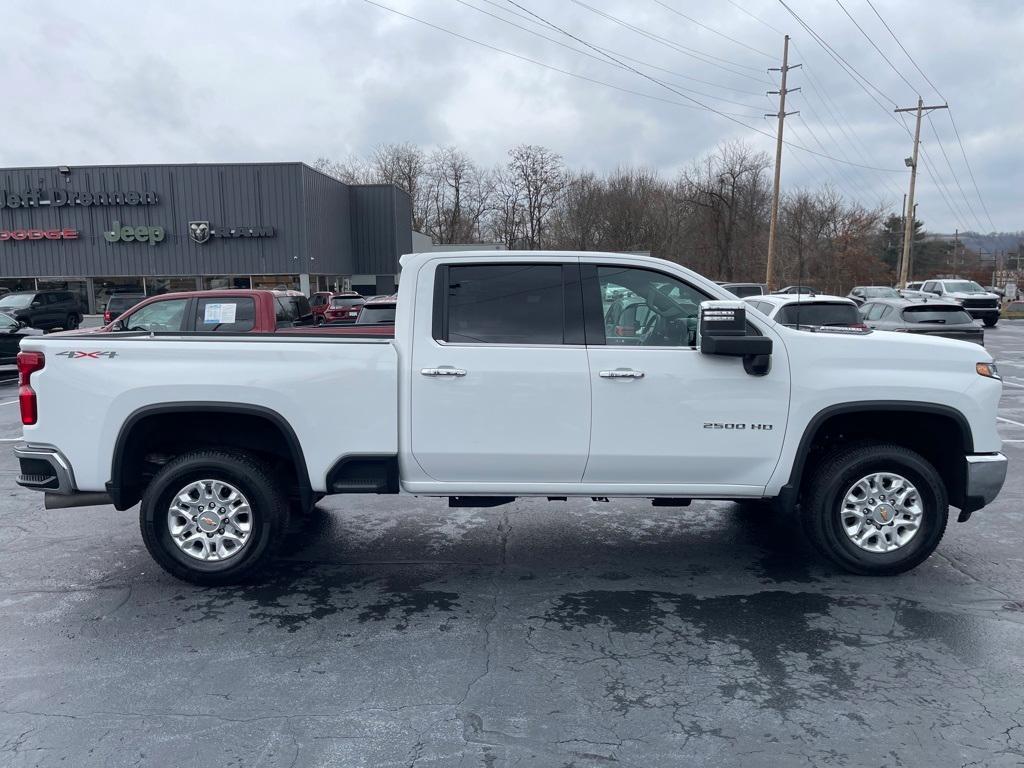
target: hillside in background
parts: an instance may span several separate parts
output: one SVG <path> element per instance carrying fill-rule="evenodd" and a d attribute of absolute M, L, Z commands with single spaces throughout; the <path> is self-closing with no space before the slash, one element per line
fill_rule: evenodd
<path fill-rule="evenodd" d="M 1016 232 L 1002 232 L 987 234 L 980 234 L 972 232 L 960 233 L 960 241 L 967 248 L 978 253 L 1016 252 L 1020 244 L 1024 243 L 1024 231 Z M 933 237 L 945 240 L 953 240 L 954 234 L 941 234 L 935 233 Z"/>

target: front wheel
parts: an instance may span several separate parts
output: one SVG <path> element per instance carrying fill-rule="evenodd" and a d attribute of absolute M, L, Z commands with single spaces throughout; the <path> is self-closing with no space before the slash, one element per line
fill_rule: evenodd
<path fill-rule="evenodd" d="M 66 319 L 64 325 L 64 330 L 76 330 L 80 324 L 80 320 L 77 315 L 71 314 Z"/>
<path fill-rule="evenodd" d="M 984 326 L 990 328 L 996 326 L 999 318 L 998 317 L 992 318 L 994 317 L 984 317 L 983 320 Z"/>
<path fill-rule="evenodd" d="M 934 466 L 918 453 L 898 445 L 877 443 L 837 449 L 823 459 L 808 486 L 800 509 L 805 531 L 821 553 L 838 566 L 850 572 L 863 575 L 895 575 L 912 569 L 929 557 L 941 541 L 948 519 L 948 500 L 944 483 Z"/>
<path fill-rule="evenodd" d="M 250 579 L 270 562 L 286 533 L 288 522 L 288 501 L 273 481 L 271 471 L 264 463 L 245 453 L 225 450 L 200 450 L 177 457 L 158 472 L 145 491 L 140 508 L 140 527 L 147 549 L 161 567 L 175 577 L 199 585 L 212 586 L 236 583 Z"/>

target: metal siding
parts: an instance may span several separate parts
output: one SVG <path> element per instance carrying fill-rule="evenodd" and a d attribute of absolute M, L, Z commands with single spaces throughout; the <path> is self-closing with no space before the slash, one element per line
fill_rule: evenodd
<path fill-rule="evenodd" d="M 302 170 L 307 258 L 308 272 L 314 274 L 353 274 L 353 260 L 352 225 L 349 214 L 350 204 L 350 187 L 305 165 Z"/>
<path fill-rule="evenodd" d="M 391 185 L 360 185 L 351 187 L 351 210 L 354 263 L 353 274 L 394 274 L 398 272 L 398 257 L 411 250 L 411 205 L 407 193 Z"/>
<path fill-rule="evenodd" d="M 0 188 L 15 193 L 35 188 L 83 191 L 156 191 L 159 203 L 151 206 L 77 206 L 0 209 L 0 228 L 10 229 L 71 227 L 79 231 L 79 240 L 0 241 L 0 277 L 41 276 L 189 275 L 299 273 L 305 248 L 301 163 L 281 164 L 72 167 L 67 183 L 55 168 L 0 170 Z M 270 238 L 211 240 L 199 246 L 188 237 L 188 221 L 209 220 L 212 226 L 251 225 L 274 226 L 275 236 Z M 116 219 L 123 225 L 161 225 L 167 232 L 163 243 L 107 243 L 102 235 Z M 347 209 L 339 206 L 343 218 Z"/>

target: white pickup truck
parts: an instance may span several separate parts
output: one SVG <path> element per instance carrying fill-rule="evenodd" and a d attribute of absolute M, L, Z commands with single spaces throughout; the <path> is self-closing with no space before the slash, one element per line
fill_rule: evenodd
<path fill-rule="evenodd" d="M 944 533 L 950 504 L 964 521 L 998 494 L 1007 470 L 995 421 L 1002 383 L 990 355 L 976 344 L 884 332 L 839 333 L 789 329 L 751 310 L 714 283 L 671 262 L 640 256 L 583 252 L 424 253 L 404 257 L 394 339 L 303 335 L 108 333 L 25 338 L 19 358 L 24 444 L 17 447 L 21 486 L 43 490 L 47 508 L 108 504 L 125 511 L 141 501 L 140 522 L 144 543 L 161 566 L 177 577 L 201 584 L 225 584 L 258 574 L 280 543 L 290 515 L 306 513 L 327 493 L 396 493 L 448 497 L 452 506 L 494 506 L 521 497 L 640 497 L 659 505 L 687 506 L 692 498 L 746 501 L 769 512 L 798 514 L 815 547 L 840 567 L 860 574 L 895 574 L 916 566 L 933 552 Z"/>

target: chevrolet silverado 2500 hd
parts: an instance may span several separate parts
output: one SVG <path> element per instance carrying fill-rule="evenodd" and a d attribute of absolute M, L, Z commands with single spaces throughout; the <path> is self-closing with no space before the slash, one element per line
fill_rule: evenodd
<path fill-rule="evenodd" d="M 282 539 L 290 514 L 303 514 L 324 494 L 399 493 L 447 497 L 453 506 L 493 506 L 520 497 L 638 497 L 681 507 L 693 499 L 756 500 L 797 513 L 816 548 L 842 568 L 861 574 L 897 574 L 929 557 L 942 538 L 951 504 L 963 522 L 997 495 L 1007 471 L 995 420 L 1002 382 L 990 355 L 976 344 L 873 331 L 845 334 L 789 329 L 754 311 L 712 282 L 673 263 L 643 256 L 572 252 L 424 253 L 404 257 L 394 339 L 341 338 L 322 335 L 191 335 L 151 332 L 26 337 L 19 358 L 24 443 L 16 448 L 23 486 L 44 491 L 47 508 L 108 504 L 125 511 L 140 502 L 141 537 L 158 564 L 180 578 L 203 584 L 227 583 L 258 574 Z"/>

